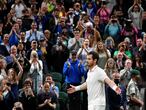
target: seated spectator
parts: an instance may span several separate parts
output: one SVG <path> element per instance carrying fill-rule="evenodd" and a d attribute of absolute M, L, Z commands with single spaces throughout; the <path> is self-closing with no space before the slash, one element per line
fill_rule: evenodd
<path fill-rule="evenodd" d="M 49 82 L 50 86 L 50 91 L 55 92 L 57 96 L 58 99 L 59 97 L 59 89 L 56 85 L 55 87 L 55 83 L 52 78 L 52 77 L 48 75 L 45 79 L 46 82 Z"/>
<path fill-rule="evenodd" d="M 32 84 L 33 84 L 32 80 L 29 78 L 27 78 L 24 83 L 23 88 L 19 90 L 19 100 L 23 105 L 24 110 L 36 110 L 37 102 L 35 94 L 32 88 Z"/>
<path fill-rule="evenodd" d="M 11 89 L 11 85 L 8 80 L 4 79 L 3 79 L 1 84 L 2 88 L 2 93 L 3 97 L 2 102 L 3 102 L 3 106 L 5 109 L 6 110 L 12 110 L 12 108 L 14 104 L 15 100 L 16 102 L 15 97 Z"/>
<path fill-rule="evenodd" d="M 55 93 L 55 92 L 50 91 L 50 86 L 49 82 L 45 82 L 44 84 L 44 88 L 43 92 L 39 93 L 37 97 L 38 99 L 38 110 L 48 110 L 46 109 L 51 110 L 55 110 L 56 108 L 57 101 L 57 97 Z"/>

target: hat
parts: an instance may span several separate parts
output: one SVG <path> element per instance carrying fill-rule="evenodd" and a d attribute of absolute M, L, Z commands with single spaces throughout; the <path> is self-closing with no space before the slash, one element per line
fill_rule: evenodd
<path fill-rule="evenodd" d="M 76 50 L 72 50 L 71 53 L 72 55 L 76 55 L 77 53 L 77 51 Z"/>
<path fill-rule="evenodd" d="M 85 22 L 85 26 L 86 28 L 89 27 L 93 28 L 93 24 L 91 22 L 87 22 L 86 24 Z"/>
<path fill-rule="evenodd" d="M 140 75 L 140 71 L 135 69 L 132 69 L 131 74 L 132 75 L 136 75 L 134 76 L 139 75 Z"/>

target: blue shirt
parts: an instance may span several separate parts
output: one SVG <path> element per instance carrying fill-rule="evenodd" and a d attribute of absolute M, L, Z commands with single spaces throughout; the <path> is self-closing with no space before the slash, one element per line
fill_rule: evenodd
<path fill-rule="evenodd" d="M 83 76 L 85 72 L 84 67 L 81 63 L 80 65 L 80 60 L 77 59 L 77 60 L 73 62 L 70 58 L 69 60 L 65 62 L 63 69 L 63 73 L 65 76 L 65 81 L 66 83 L 75 84 L 80 84 L 81 82 L 82 76 Z M 68 61 L 70 63 L 70 67 L 68 67 Z"/>

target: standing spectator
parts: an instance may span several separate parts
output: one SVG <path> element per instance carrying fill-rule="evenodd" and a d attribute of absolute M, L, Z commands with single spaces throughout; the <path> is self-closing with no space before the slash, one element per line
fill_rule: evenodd
<path fill-rule="evenodd" d="M 142 17 L 143 9 L 140 4 L 139 5 L 136 1 L 128 10 L 128 14 L 130 19 L 132 20 L 135 27 L 140 31 L 142 30 Z"/>
<path fill-rule="evenodd" d="M 22 20 L 22 31 L 25 31 L 23 32 L 30 30 L 31 29 L 31 25 L 33 21 L 32 17 L 31 19 L 31 13 L 30 15 L 29 9 L 25 9 L 21 12 L 23 13 Z"/>
<path fill-rule="evenodd" d="M 6 66 L 6 62 L 4 58 L 1 56 L 0 57 L 0 82 L 1 84 L 1 80 L 7 77 L 6 71 L 5 70 Z"/>
<path fill-rule="evenodd" d="M 118 20 L 116 16 L 111 16 L 111 18 L 105 28 L 104 32 L 105 36 L 104 34 L 105 40 L 107 36 L 111 36 L 114 40 L 116 43 L 117 45 L 121 40 L 121 35 L 120 37 L 121 29 L 121 25 L 120 25 Z"/>
<path fill-rule="evenodd" d="M 36 51 L 32 51 L 31 54 L 30 58 L 30 62 L 31 66 L 28 75 L 29 73 L 29 77 L 32 78 L 33 84 L 33 88 L 34 92 L 38 94 L 39 92 L 39 90 L 43 82 L 43 66 L 42 61 L 38 59 L 38 55 Z"/>
<path fill-rule="evenodd" d="M 83 9 L 92 20 L 96 14 L 97 10 L 97 8 L 98 8 L 95 2 L 91 0 L 92 1 L 88 1 L 84 4 Z"/>
<path fill-rule="evenodd" d="M 129 83 L 128 82 L 127 93 L 129 103 L 128 107 L 129 106 L 128 110 L 140 110 L 140 107 L 142 107 L 144 103 L 143 102 L 141 98 L 141 95 L 137 85 L 138 81 L 140 77 L 139 74 L 140 76 L 140 72 L 137 70 L 132 70 L 131 73 L 131 79 Z"/>
<path fill-rule="evenodd" d="M 68 49 L 72 51 L 73 50 L 79 51 L 77 50 L 82 47 L 82 44 L 84 39 L 82 38 L 81 38 L 79 29 L 75 29 L 74 32 L 74 38 L 70 38 L 68 41 Z"/>
<path fill-rule="evenodd" d="M 119 52 L 116 57 L 115 59 L 117 67 L 119 71 L 123 69 L 124 69 L 124 63 L 125 61 L 123 53 Z"/>
<path fill-rule="evenodd" d="M 116 64 L 116 63 L 113 58 L 109 58 L 106 63 L 105 66 L 104 70 L 109 78 L 112 79 L 113 70 L 114 71 L 117 69 Z"/>
<path fill-rule="evenodd" d="M 34 39 L 31 43 L 31 47 L 28 46 L 26 50 L 28 50 L 27 53 L 27 58 L 29 59 L 32 51 L 36 51 L 38 55 L 39 59 L 42 59 L 42 52 L 39 47 L 38 44 L 38 43 L 40 43 L 35 40 Z"/>
<path fill-rule="evenodd" d="M 118 71 L 116 70 L 115 70 L 112 75 L 112 79 L 115 83 L 121 90 L 121 94 L 120 95 L 115 93 L 110 87 L 107 88 L 108 96 L 109 110 L 126 110 L 127 103 L 126 88 L 125 86 L 121 84 L 120 79 L 120 75 Z"/>
<path fill-rule="evenodd" d="M 117 49 L 114 53 L 114 58 L 116 58 L 118 54 L 118 53 L 122 53 L 125 59 L 129 59 L 127 58 L 131 59 L 132 58 L 132 54 L 131 51 L 127 50 L 125 43 L 126 42 L 122 42 L 118 44 L 118 51 Z"/>
<path fill-rule="evenodd" d="M 125 25 L 122 30 L 121 33 L 121 35 L 122 39 L 121 37 L 122 41 L 127 37 L 129 38 L 131 43 L 132 43 L 132 46 L 135 46 L 136 44 L 136 39 L 138 38 L 137 34 L 138 36 L 138 30 L 137 29 L 133 24 L 131 19 L 125 19 Z"/>
<path fill-rule="evenodd" d="M 44 34 L 41 32 L 37 30 L 37 23 L 35 22 L 34 21 L 31 25 L 31 29 L 28 31 L 26 31 L 26 37 L 25 38 L 27 42 L 31 42 L 33 40 L 40 41 L 41 38 L 44 38 Z"/>
<path fill-rule="evenodd" d="M 90 47 L 94 48 L 97 42 L 102 40 L 99 32 L 94 28 L 92 23 L 89 21 L 85 23 L 85 29 L 84 30 L 80 32 L 80 36 L 83 38 L 88 38 L 90 43 Z"/>
<path fill-rule="evenodd" d="M 9 42 L 10 46 L 15 45 L 17 46 L 18 44 L 19 38 L 20 40 L 20 34 L 19 36 L 20 32 L 19 24 L 17 23 L 15 23 L 12 28 L 10 33 L 9 34 Z"/>
<path fill-rule="evenodd" d="M 23 0 L 15 0 L 15 3 L 10 7 L 15 10 L 16 16 L 17 18 L 21 18 L 23 14 L 22 13 L 22 12 L 26 7 L 24 3 L 23 4 Z"/>
<path fill-rule="evenodd" d="M 107 7 L 106 4 L 108 3 L 106 1 L 102 1 L 101 6 L 102 7 L 98 9 L 97 14 L 99 16 L 100 20 L 100 25 L 99 23 L 101 31 L 102 35 L 103 35 L 105 27 L 107 24 L 109 20 L 110 15 L 110 11 Z"/>
<path fill-rule="evenodd" d="M 111 80 L 108 77 L 104 71 L 104 70 L 97 66 L 97 64 L 98 58 L 99 58 L 97 53 L 93 51 L 92 51 L 88 54 L 87 59 L 89 68 L 88 75 L 86 82 L 85 82 L 82 84 L 78 86 L 76 86 L 70 85 L 72 86 L 68 89 L 68 93 L 72 93 L 83 90 L 87 89 L 88 97 L 88 110 L 105 110 L 106 103 L 105 88 L 105 83 L 111 87 L 117 94 L 120 94 L 121 92 L 120 88 Z"/>
<path fill-rule="evenodd" d="M 74 49 L 71 53 L 71 58 L 67 59 L 69 60 L 65 62 L 64 65 L 63 69 L 63 73 L 65 76 L 65 81 L 67 84 L 67 88 L 71 87 L 69 86 L 72 85 L 76 85 L 76 86 L 81 84 L 82 76 L 83 76 L 85 72 L 84 70 L 84 66 L 81 64 L 80 60 L 77 59 L 77 53 Z M 80 92 L 76 92 L 78 93 L 69 94 L 69 109 L 72 110 L 81 110 L 81 101 L 80 97 L 81 93 Z"/>
<path fill-rule="evenodd" d="M 84 65 L 86 71 L 88 69 L 86 59 L 87 61 L 87 54 L 94 49 L 89 47 L 90 43 L 89 45 L 89 39 L 86 38 L 83 43 L 82 47 L 78 50 L 77 54 L 79 59 L 81 60 L 83 65 Z"/>
<path fill-rule="evenodd" d="M 109 57 L 110 59 L 111 55 L 111 54 L 109 50 L 107 50 L 102 41 L 98 41 L 100 42 L 97 42 L 97 48 L 96 46 L 95 51 L 99 54 L 99 58 L 97 62 L 98 66 L 103 69 L 104 69 L 106 63 Z"/>
<path fill-rule="evenodd" d="M 128 59 L 125 61 L 124 70 L 123 68 L 120 72 L 120 74 L 122 81 L 122 83 L 127 87 L 128 84 L 131 78 L 132 64 L 132 60 Z"/>
<path fill-rule="evenodd" d="M 53 59 L 52 66 L 54 70 L 55 71 L 61 73 L 62 73 L 62 70 L 64 63 L 67 59 L 69 55 L 69 51 L 67 47 L 63 44 L 63 41 L 61 37 L 58 37 L 57 39 L 57 43 L 52 47 L 51 51 L 51 55 L 52 57 L 51 58 Z"/>
<path fill-rule="evenodd" d="M 115 50 L 115 46 L 116 48 L 114 40 L 111 36 L 109 36 L 105 39 L 104 43 L 105 41 L 105 47 L 110 51 L 111 55 L 111 57 L 113 57 Z"/>
<path fill-rule="evenodd" d="M 4 56 L 8 56 L 9 54 L 10 49 L 9 40 L 9 35 L 8 34 L 4 34 L 4 36 L 1 44 L 0 45 L 0 54 Z"/>
<path fill-rule="evenodd" d="M 19 81 L 22 77 L 23 71 L 23 69 L 18 61 L 15 56 L 11 55 L 14 61 L 15 63 L 16 61 L 16 65 L 17 64 L 19 69 L 19 73 L 17 75 L 17 72 L 13 69 L 15 68 L 10 68 L 8 71 L 7 75 L 7 79 L 11 85 L 11 90 L 13 93 L 16 100 L 18 100 L 18 89 L 19 91 L 18 87 Z"/>
<path fill-rule="evenodd" d="M 124 15 L 127 13 L 124 13 L 124 5 L 123 0 L 118 1 L 120 0 L 116 0 L 116 4 L 113 8 L 111 14 L 112 15 L 118 16 L 117 17 L 118 19 L 120 24 L 123 25 Z"/>

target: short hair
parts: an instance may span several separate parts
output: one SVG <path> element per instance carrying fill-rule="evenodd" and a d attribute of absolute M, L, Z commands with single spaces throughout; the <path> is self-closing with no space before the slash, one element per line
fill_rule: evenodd
<path fill-rule="evenodd" d="M 97 59 L 96 60 L 98 61 L 99 60 L 99 56 L 97 52 L 93 51 L 92 51 L 88 53 L 88 55 L 92 55 L 93 60 Z"/>

